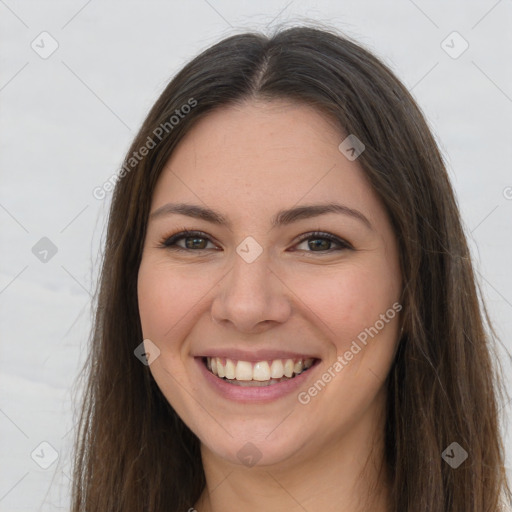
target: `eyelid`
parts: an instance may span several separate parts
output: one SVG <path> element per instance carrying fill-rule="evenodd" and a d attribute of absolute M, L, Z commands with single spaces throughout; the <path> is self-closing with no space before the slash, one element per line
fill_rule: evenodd
<path fill-rule="evenodd" d="M 169 235 L 163 237 L 158 247 L 171 250 L 190 252 L 196 252 L 200 253 L 212 249 L 191 249 L 185 248 L 175 245 L 177 241 L 194 236 L 204 239 L 213 244 L 217 244 L 208 233 L 197 230 L 190 230 L 183 227 L 181 230 Z M 316 230 L 300 234 L 294 246 L 308 239 L 321 238 L 326 239 L 339 246 L 337 249 L 331 249 L 324 251 L 302 251 L 306 253 L 332 254 L 330 253 L 348 249 L 355 250 L 351 243 L 344 239 L 331 233 Z"/>

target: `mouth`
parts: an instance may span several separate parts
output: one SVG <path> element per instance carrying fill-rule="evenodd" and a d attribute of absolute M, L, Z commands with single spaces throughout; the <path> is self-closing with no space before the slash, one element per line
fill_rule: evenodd
<path fill-rule="evenodd" d="M 306 372 L 320 360 L 315 358 L 281 359 L 265 360 L 254 362 L 233 359 L 222 357 L 202 357 L 202 363 L 210 373 L 219 379 L 225 382 L 236 386 L 247 387 L 262 387 L 273 386 L 293 379 Z"/>

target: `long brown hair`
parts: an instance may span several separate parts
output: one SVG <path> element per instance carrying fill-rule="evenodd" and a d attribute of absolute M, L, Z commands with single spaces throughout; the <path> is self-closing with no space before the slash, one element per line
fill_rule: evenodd
<path fill-rule="evenodd" d="M 113 194 L 88 360 L 82 372 L 86 380 L 79 427 L 76 433 L 72 512 L 175 512 L 192 508 L 206 484 L 199 449 L 199 440 L 179 418 L 156 385 L 148 367 L 135 358 L 134 349 L 143 341 L 137 299 L 137 278 L 153 190 L 163 168 L 177 144 L 196 122 L 219 107 L 253 98 L 286 99 L 310 105 L 337 120 L 342 131 L 356 135 L 367 147 L 358 160 L 387 210 L 398 240 L 403 281 L 403 333 L 387 382 L 386 461 L 393 479 L 391 493 L 394 512 L 499 512 L 501 494 L 511 499 L 504 469 L 504 449 L 500 433 L 499 408 L 503 393 L 501 374 L 493 352 L 495 337 L 478 289 L 456 201 L 440 151 L 418 106 L 406 88 L 380 60 L 358 43 L 331 30 L 295 26 L 269 37 L 255 32 L 231 36 L 204 51 L 184 67 L 166 87 L 145 120 L 126 157 Z M 468 453 L 468 459 L 455 470 L 442 457 L 443 451 L 455 441 Z"/>

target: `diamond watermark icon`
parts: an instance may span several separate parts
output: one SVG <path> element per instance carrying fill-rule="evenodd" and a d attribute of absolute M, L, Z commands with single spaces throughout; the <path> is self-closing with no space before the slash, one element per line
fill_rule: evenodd
<path fill-rule="evenodd" d="M 147 366 L 153 363 L 160 355 L 160 351 L 156 344 L 155 344 L 149 339 L 145 339 L 142 343 L 138 345 L 134 351 L 134 355 L 145 365 Z"/>
<path fill-rule="evenodd" d="M 349 160 L 352 161 L 356 160 L 365 149 L 365 146 L 355 135 L 351 134 L 342 141 L 338 147 L 339 151 Z"/>
<path fill-rule="evenodd" d="M 255 261 L 259 257 L 263 251 L 263 249 L 259 243 L 252 237 L 248 236 L 238 245 L 236 251 L 247 263 L 251 263 Z"/>
<path fill-rule="evenodd" d="M 441 48 L 453 59 L 457 59 L 469 48 L 469 44 L 459 32 L 453 30 L 441 43 Z"/>
<path fill-rule="evenodd" d="M 43 441 L 31 452 L 31 457 L 34 461 L 39 466 L 43 469 L 47 469 L 57 460 L 59 455 L 57 451 L 49 442 Z"/>
<path fill-rule="evenodd" d="M 32 248 L 32 252 L 42 263 L 46 263 L 52 259 L 58 251 L 57 247 L 48 237 L 42 237 Z"/>
<path fill-rule="evenodd" d="M 261 459 L 262 455 L 261 451 L 251 442 L 247 442 L 237 453 L 237 457 L 244 465 L 248 467 L 252 467 Z"/>
<path fill-rule="evenodd" d="M 47 59 L 58 49 L 59 45 L 57 41 L 52 35 L 45 31 L 43 31 L 33 40 L 31 44 L 31 48 L 43 59 Z"/>
<path fill-rule="evenodd" d="M 452 468 L 456 469 L 468 458 L 468 454 L 457 442 L 453 442 L 442 452 L 442 457 Z"/>

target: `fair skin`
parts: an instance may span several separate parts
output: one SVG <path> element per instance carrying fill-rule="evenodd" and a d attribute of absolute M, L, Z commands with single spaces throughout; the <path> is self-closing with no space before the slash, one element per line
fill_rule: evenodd
<path fill-rule="evenodd" d="M 143 335 L 158 347 L 160 354 L 150 365 L 151 373 L 170 404 L 200 440 L 207 487 L 194 507 L 198 512 L 262 511 L 354 512 L 365 509 L 363 501 L 375 489 L 371 511 L 388 511 L 389 474 L 377 471 L 383 460 L 384 409 L 386 400 L 384 383 L 396 351 L 399 332 L 399 314 L 388 317 L 380 330 L 338 371 L 331 369 L 363 331 L 371 327 L 400 300 L 402 284 L 396 238 L 382 204 L 372 190 L 357 159 L 351 162 L 337 148 L 345 136 L 322 114 L 308 106 L 281 101 L 248 100 L 241 105 L 219 108 L 196 124 L 174 150 L 154 190 L 150 215 L 138 280 L 138 296 Z M 215 376 L 205 366 L 202 356 L 232 356 L 252 362 L 285 358 L 289 354 L 314 359 L 314 365 L 297 377 L 265 387 L 241 387 Z M 332 212 L 273 226 L 270 220 L 282 209 L 338 202 L 362 215 Z M 223 215 L 230 225 L 219 224 L 160 208 L 169 203 L 185 203 L 209 208 Z M 161 246 L 162 241 L 184 229 L 204 232 L 174 242 L 183 252 Z M 316 234 L 300 241 L 299 236 L 316 231 L 327 232 L 350 244 L 341 246 Z M 316 394 L 307 392 L 330 369 L 332 378 Z M 308 402 L 297 400 L 300 392 L 310 397 Z M 248 263 L 245 253 L 257 257 Z M 255 240 L 239 246 L 248 236 Z"/>

